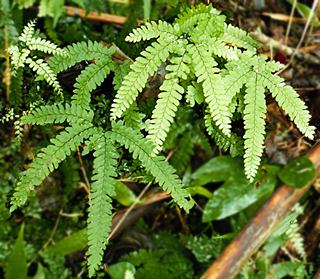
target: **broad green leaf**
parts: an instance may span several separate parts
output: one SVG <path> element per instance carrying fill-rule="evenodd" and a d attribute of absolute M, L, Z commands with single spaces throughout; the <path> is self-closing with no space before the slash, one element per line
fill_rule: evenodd
<path fill-rule="evenodd" d="M 207 198 L 211 198 L 212 194 L 210 191 L 205 188 L 201 186 L 195 186 L 191 187 L 187 188 L 187 189 L 191 196 L 193 196 L 197 194 L 203 196 Z"/>
<path fill-rule="evenodd" d="M 201 186 L 213 182 L 219 182 L 227 180 L 231 175 L 236 177 L 242 174 L 243 165 L 241 159 L 232 158 L 229 156 L 218 156 L 220 157 L 215 157 L 203 165 L 198 168 L 191 176 L 191 186 Z"/>
<path fill-rule="evenodd" d="M 117 181 L 114 186 L 115 188 L 116 195 L 113 198 L 115 199 L 121 204 L 128 207 L 129 206 L 134 202 L 137 198 L 133 191 L 129 188 L 123 183 L 119 181 Z"/>
<path fill-rule="evenodd" d="M 62 256 L 64 256 L 73 253 L 82 249 L 86 247 L 87 245 L 87 231 L 88 230 L 84 229 L 71 234 L 71 235 L 64 238 L 53 245 L 48 247 L 45 251 L 45 253 L 51 253 L 58 254 Z"/>
<path fill-rule="evenodd" d="M 43 264 L 38 263 L 37 267 L 37 271 L 34 277 L 32 278 L 35 279 L 45 279 L 46 277 L 45 272 L 45 268 L 41 265 Z"/>
<path fill-rule="evenodd" d="M 299 3 L 297 0 L 296 8 L 300 15 L 306 19 L 308 19 L 309 16 L 311 12 L 311 8 L 308 6 L 302 3 Z M 294 0 L 286 0 L 289 4 L 293 5 L 294 4 Z"/>
<path fill-rule="evenodd" d="M 271 170 L 263 175 L 258 181 L 260 181 L 260 184 L 255 186 L 246 179 L 244 173 L 237 176 L 230 176 L 223 185 L 214 192 L 212 196 L 208 201 L 204 208 L 202 219 L 204 223 L 209 221 L 222 219 L 235 214 L 246 208 L 256 202 L 260 199 L 266 196 L 271 194 L 276 184 L 276 177 L 273 172 L 274 172 L 274 167 L 270 167 Z"/>
<path fill-rule="evenodd" d="M 316 170 L 313 164 L 307 157 L 308 156 L 302 156 L 292 161 L 283 168 L 279 173 L 279 178 L 280 178 L 282 182 L 296 188 L 300 188 L 306 185 L 314 179 L 316 178 Z"/>
<path fill-rule="evenodd" d="M 27 278 L 27 261 L 24 249 L 24 242 L 23 238 L 24 234 L 24 224 L 22 224 L 22 225 L 19 232 L 18 237 L 15 243 L 12 251 L 8 258 L 5 270 L 5 278 L 8 279 L 23 279 Z"/>
<path fill-rule="evenodd" d="M 134 265 L 128 262 L 120 262 L 110 266 L 107 271 L 109 275 L 110 275 L 112 279 L 134 279 L 135 277 L 136 270 Z"/>

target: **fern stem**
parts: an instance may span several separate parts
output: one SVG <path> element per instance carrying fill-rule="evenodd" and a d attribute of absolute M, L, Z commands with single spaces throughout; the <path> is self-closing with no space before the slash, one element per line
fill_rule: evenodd
<path fill-rule="evenodd" d="M 80 166 L 80 170 L 82 174 L 85 181 L 84 188 L 89 197 L 90 197 L 90 193 L 91 185 L 88 178 L 86 170 L 84 166 L 82 158 L 78 147 L 77 150 L 77 155 Z"/>
<path fill-rule="evenodd" d="M 141 192 L 132 204 L 126 211 L 114 228 L 112 230 L 110 234 L 109 235 L 107 240 L 110 241 L 110 239 L 112 239 L 121 226 L 132 211 L 141 200 L 141 199 L 149 188 L 151 186 L 152 182 L 152 181 L 147 184 L 147 185 Z"/>

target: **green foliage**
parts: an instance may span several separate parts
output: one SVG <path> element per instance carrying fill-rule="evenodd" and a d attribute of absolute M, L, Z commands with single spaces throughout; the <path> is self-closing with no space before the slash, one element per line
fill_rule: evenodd
<path fill-rule="evenodd" d="M 126 66 L 116 66 L 112 59 L 115 48 L 106 48 L 96 43 L 83 44 L 77 44 L 59 51 L 50 61 L 46 66 L 52 73 L 64 70 L 84 60 L 96 61 L 83 69 L 76 80 L 74 93 L 71 104 L 59 104 L 41 106 L 32 110 L 21 118 L 22 123 L 43 125 L 57 123 L 70 125 L 55 138 L 51 139 L 51 143 L 41 150 L 25 172 L 20 177 L 11 201 L 11 212 L 25 204 L 28 197 L 35 187 L 41 184 L 48 175 L 60 165 L 71 152 L 77 150 L 86 139 L 87 146 L 86 153 L 92 150 L 95 158 L 93 162 L 93 171 L 88 219 L 88 257 L 89 277 L 93 276 L 100 266 L 107 243 L 107 238 L 110 231 L 112 215 L 112 198 L 116 195 L 115 188 L 116 181 L 117 151 L 114 142 L 118 142 L 126 147 L 135 159 L 139 159 L 143 167 L 154 176 L 156 182 L 166 191 L 170 192 L 175 202 L 187 211 L 193 206 L 193 201 L 189 197 L 189 192 L 182 188 L 182 183 L 171 166 L 166 162 L 164 157 L 158 156 L 152 156 L 152 148 L 139 131 L 124 125 L 120 122 L 112 124 L 112 130 L 104 131 L 99 127 L 93 127 L 93 112 L 90 107 L 91 99 L 91 92 L 101 84 L 112 69 L 116 69 L 115 73 L 119 75 L 116 80 L 122 79 L 122 73 Z M 34 26 L 31 22 L 23 32 L 24 40 L 32 40 Z M 77 56 L 78 52 L 84 51 L 82 55 Z M 133 113 L 129 118 L 136 118 Z M 126 124 L 131 123 L 127 117 Z"/>
<path fill-rule="evenodd" d="M 202 186 L 208 183 L 224 181 L 224 182 L 213 194 L 209 199 L 204 208 L 202 218 L 203 222 L 210 222 L 208 221 L 223 219 L 237 213 L 258 201 L 267 197 L 271 194 L 276 184 L 276 175 L 278 171 L 278 168 L 273 166 L 265 166 L 264 171 L 258 174 L 257 181 L 260 185 L 256 187 L 251 183 L 249 183 L 244 174 L 241 162 L 228 156 L 220 156 L 212 159 L 197 169 L 191 176 L 190 180 L 191 186 Z"/>
<path fill-rule="evenodd" d="M 294 166 L 286 176 L 277 173 L 279 168 L 265 164 L 259 169 L 264 144 L 266 104 L 265 94 L 269 93 L 285 111 L 301 132 L 311 139 L 315 129 L 309 125 L 310 116 L 296 92 L 274 73 L 280 69 L 280 65 L 255 54 L 257 43 L 245 31 L 225 23 L 225 16 L 210 6 L 201 5 L 186 9 L 170 24 L 178 9 L 186 4 L 176 0 L 146 2 L 145 17 L 170 18 L 170 21 L 149 22 L 132 31 L 127 37 L 127 42 L 153 41 L 134 62 L 126 55 L 135 56 L 142 44 L 124 54 L 114 43 L 121 45 L 122 36 L 131 26 L 129 22 L 123 28 L 89 23 L 78 17 L 61 17 L 64 0 L 16 0 L 12 8 L 9 0 L 0 0 L 0 46 L 11 45 L 2 57 L 7 60 L 0 69 L 12 73 L 9 96 L 3 98 L 4 115 L 1 119 L 0 190 L 0 269 L 13 278 L 21 270 L 21 279 L 33 273 L 35 278 L 57 278 L 86 277 L 86 269 L 90 277 L 106 277 L 106 272 L 113 278 L 199 278 L 212 259 L 218 257 L 225 245 L 243 225 L 275 188 L 277 176 L 287 182 L 293 172 L 305 179 L 299 185 L 309 182 L 314 176 L 304 177 L 305 165 Z M 304 241 L 296 219 L 302 210 L 296 210 L 289 215 L 263 248 L 248 263 L 242 274 L 247 278 L 265 278 L 272 273 L 279 278 L 286 276 L 302 278 L 308 274 Z M 94 9 L 104 12 L 118 11 L 116 7 L 121 6 L 123 14 L 132 11 L 129 21 L 137 22 L 133 14 L 142 15 L 142 1 L 126 4 L 97 1 L 73 0 L 67 4 L 76 4 L 87 10 Z M 145 212 L 149 212 L 149 208 L 155 208 L 149 219 L 139 219 L 136 227 L 125 231 L 112 248 L 112 254 L 116 250 L 116 257 L 105 257 L 114 212 L 126 218 L 119 230 Z M 33 11 L 17 11 L 17 9 L 39 4 L 39 16 L 51 17 L 39 22 L 53 43 L 35 29 L 35 20 L 23 28 L 21 19 L 28 20 Z M 274 255 L 289 240 L 296 262 L 278 260 Z M 22 222 L 27 223 L 25 235 L 14 239 Z M 196 196 L 198 207 L 188 215 L 180 211 L 179 206 L 188 213 L 194 204 L 192 196 Z M 225 156 L 211 157 L 221 152 L 229 152 L 232 157 L 244 156 L 244 167 L 241 159 Z M 128 215 L 121 215 L 122 208 L 138 204 L 136 208 L 127 210 Z M 174 204 L 160 201 L 171 193 Z M 145 184 L 149 184 L 145 196 L 137 198 Z M 57 94 L 51 94 L 45 83 L 51 86 Z M 112 46 L 104 44 L 102 40 L 113 41 Z M 13 140 L 14 133 L 20 139 L 21 144 Z M 183 232 L 180 239 L 174 236 L 178 232 Z M 16 29 L 23 30 L 19 38 Z M 247 179 L 255 179 L 255 183 L 249 183 Z M 158 185 L 164 192 L 157 193 Z M 165 228 L 167 233 L 156 233 Z M 166 157 L 158 155 L 163 150 Z M 158 206 L 149 206 L 156 201 Z M 89 41 L 76 42 L 84 38 Z"/>
<path fill-rule="evenodd" d="M 18 237 L 15 243 L 11 253 L 8 259 L 6 268 L 5 269 L 5 273 L 6 279 L 10 279 L 19 278 L 23 279 L 27 278 L 27 261 L 25 253 L 24 240 L 23 241 L 24 233 L 24 225 L 22 225 L 19 232 Z"/>
<path fill-rule="evenodd" d="M 170 278 L 174 279 L 183 278 L 193 278 L 192 263 L 183 254 L 181 250 L 181 246 L 178 241 L 174 236 L 165 233 L 155 234 L 154 239 L 156 246 L 153 250 L 140 249 L 140 250 L 132 252 L 122 257 L 121 261 L 130 263 L 135 266 L 136 269 L 135 278 L 139 279 L 148 278 L 152 279 L 163 278 Z"/>
<path fill-rule="evenodd" d="M 148 137 L 154 145 L 154 152 L 159 153 L 175 116 L 178 106 L 184 92 L 192 95 L 187 100 L 193 100 L 195 91 L 184 88 L 184 81 L 193 82 L 201 85 L 205 103 L 207 104 L 211 120 L 207 119 L 206 123 L 210 133 L 214 136 L 211 121 L 227 140 L 217 140 L 219 145 L 226 149 L 232 146 L 230 141 L 235 141 L 231 133 L 231 122 L 235 107 L 240 106 L 240 101 L 244 99 L 244 108 L 241 112 L 245 124 L 244 149 L 245 175 L 251 182 L 255 178 L 263 151 L 265 128 L 266 103 L 265 98 L 266 89 L 270 90 L 272 95 L 306 137 L 312 138 L 314 133 L 314 127 L 309 125 L 310 117 L 305 105 L 291 86 L 285 85 L 283 79 L 272 74 L 281 68 L 280 63 L 266 62 L 266 57 L 256 55 L 255 50 L 257 43 L 241 29 L 225 24 L 225 17 L 210 6 L 200 5 L 191 8 L 180 15 L 172 25 L 161 21 L 149 23 L 133 31 L 126 39 L 130 42 L 137 42 L 143 40 L 157 39 L 147 47 L 130 67 L 131 71 L 127 75 L 118 91 L 112 107 L 111 119 L 121 118 L 126 110 L 130 107 L 147 83 L 148 77 L 154 75 L 161 64 L 166 61 L 166 72 L 157 102 L 151 118 Z M 223 64 L 216 62 L 223 58 Z"/>
<path fill-rule="evenodd" d="M 13 45 L 8 50 L 11 56 L 11 63 L 14 69 L 17 70 L 27 64 L 38 76 L 42 78 L 50 85 L 54 88 L 54 90 L 60 94 L 62 93 L 62 89 L 59 84 L 56 76 L 52 70 L 48 65 L 47 62 L 40 58 L 36 60 L 36 56 L 30 57 L 33 51 L 37 51 L 45 53 L 54 54 L 59 54 L 63 56 L 64 54 L 63 50 L 54 44 L 50 42 L 35 35 L 35 21 L 31 21 L 24 28 L 22 33 L 19 38 L 20 44 L 19 46 Z"/>
<path fill-rule="evenodd" d="M 283 183 L 287 184 L 296 188 L 300 188 L 305 186 L 316 178 L 316 170 L 314 164 L 309 160 L 307 156 L 303 156 L 301 157 L 296 159 L 287 164 L 279 173 L 279 177 Z"/>

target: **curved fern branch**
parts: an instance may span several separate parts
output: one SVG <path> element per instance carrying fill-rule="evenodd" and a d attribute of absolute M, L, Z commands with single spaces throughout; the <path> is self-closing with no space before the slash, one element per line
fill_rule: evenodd
<path fill-rule="evenodd" d="M 51 145 L 44 148 L 39 152 L 35 160 L 30 164 L 28 169 L 22 173 L 11 200 L 11 206 L 10 210 L 12 211 L 25 204 L 30 192 L 34 190 L 35 186 L 39 186 L 49 174 L 58 167 L 61 162 L 73 151 L 80 145 L 83 140 L 91 134 L 92 124 L 86 124 L 84 125 L 77 125 L 70 127 L 68 127 L 55 138 L 51 139 Z"/>
<path fill-rule="evenodd" d="M 51 58 L 48 62 L 49 65 L 54 72 L 57 73 L 64 71 L 82 61 L 92 61 L 98 58 L 104 60 L 106 59 L 110 61 L 115 49 L 114 47 L 108 48 L 104 46 L 97 42 L 87 41 L 89 42 L 78 42 L 66 47 L 63 49 L 64 55 L 56 55 Z"/>
<path fill-rule="evenodd" d="M 74 87 L 75 87 L 74 92 L 75 93 L 72 98 L 72 103 L 84 109 L 88 110 L 90 109 L 89 105 L 90 105 L 91 94 L 90 93 L 98 87 L 105 80 L 106 76 L 110 73 L 112 65 L 111 57 L 105 57 L 105 59 L 100 59 L 96 64 L 91 64 L 85 68 L 77 78 Z"/>
<path fill-rule="evenodd" d="M 32 60 L 31 58 L 27 58 L 26 61 L 27 64 L 29 64 L 30 68 L 38 74 L 38 75 L 43 77 L 49 85 L 51 85 L 57 92 L 61 94 L 62 93 L 62 89 L 58 81 L 56 76 L 46 62 L 42 59 Z"/>
<path fill-rule="evenodd" d="M 80 107 L 74 105 L 66 104 L 65 105 L 61 104 L 57 104 L 53 105 L 45 105 L 35 109 L 30 114 L 24 115 L 21 119 L 21 123 L 30 124 L 35 124 L 40 125 L 58 123 L 63 123 L 66 121 L 71 124 L 74 123 L 91 122 L 93 118 L 93 111 L 84 110 Z"/>
<path fill-rule="evenodd" d="M 188 199 L 189 194 L 183 187 L 182 182 L 175 173 L 174 169 L 166 162 L 164 157 L 160 156 L 152 156 L 152 146 L 145 140 L 141 134 L 130 128 L 125 126 L 120 122 L 113 124 L 112 135 L 115 141 L 116 141 L 123 145 L 131 152 L 134 159 L 139 159 L 143 167 L 149 172 L 153 175 L 157 183 L 166 191 L 170 192 L 172 197 L 177 204 L 188 212 L 193 205 L 193 201 Z"/>
<path fill-rule="evenodd" d="M 123 82 L 116 95 L 111 111 L 111 118 L 114 120 L 122 116 L 123 112 L 130 107 L 130 106 L 135 100 L 138 94 L 145 86 L 149 77 L 155 73 L 160 65 L 168 58 L 170 53 L 174 47 L 180 47 L 177 43 L 170 39 L 171 40 L 163 40 L 160 42 L 155 42 L 150 46 L 146 48 L 146 50 L 141 53 L 142 56 L 138 57 L 134 63 L 130 66 L 131 70 L 128 75 L 124 78 Z"/>
<path fill-rule="evenodd" d="M 230 135 L 230 122 L 231 124 L 230 114 L 228 110 L 228 98 L 224 91 L 224 87 L 221 81 L 221 77 L 216 74 L 220 71 L 217 67 L 217 64 L 205 47 L 197 46 L 193 45 L 189 45 L 188 51 L 192 56 L 192 62 L 195 69 L 195 73 L 197 77 L 197 82 L 202 83 L 204 95 L 205 99 L 208 104 L 209 110 L 212 117 L 215 123 L 221 130 L 226 136 Z"/>

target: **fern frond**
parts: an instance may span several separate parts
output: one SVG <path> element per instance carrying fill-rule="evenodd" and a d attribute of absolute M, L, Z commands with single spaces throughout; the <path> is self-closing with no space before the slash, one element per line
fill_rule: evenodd
<path fill-rule="evenodd" d="M 225 26 L 224 33 L 222 38 L 225 43 L 228 44 L 234 45 L 239 48 L 244 48 L 251 51 L 256 52 L 256 48 L 259 44 L 258 42 L 251 37 L 249 36 L 247 32 L 237 27 L 227 24 L 225 24 Z"/>
<path fill-rule="evenodd" d="M 200 20 L 203 21 L 207 21 L 213 16 L 220 16 L 220 12 L 214 8 L 210 5 L 207 6 L 203 4 L 199 4 L 198 6 L 194 6 L 190 8 L 187 8 L 185 11 L 178 15 L 178 17 L 174 22 L 175 27 L 179 29 L 180 34 L 187 32 L 193 31 L 194 27 Z"/>
<path fill-rule="evenodd" d="M 129 109 L 125 111 L 123 118 L 125 125 L 134 129 L 140 130 L 144 128 L 143 118 L 145 118 L 145 114 L 139 112 L 137 105 L 134 103 L 135 104 L 131 105 Z"/>
<path fill-rule="evenodd" d="M 112 137 L 113 135 L 114 140 L 118 142 L 123 145 L 131 152 L 134 159 L 139 159 L 143 167 L 149 172 L 153 175 L 157 183 L 166 191 L 170 192 L 172 197 L 177 204 L 188 212 L 193 205 L 193 201 L 188 199 L 189 194 L 186 190 L 182 188 L 183 186 L 181 181 L 175 173 L 174 169 L 166 162 L 164 157 L 160 156 L 152 156 L 152 146 L 145 140 L 141 134 L 132 129 L 128 127 L 122 126 L 124 125 L 120 122 L 113 124 Z"/>
<path fill-rule="evenodd" d="M 30 50 L 36 50 L 44 52 L 50 54 L 59 55 L 63 55 L 64 53 L 63 49 L 59 48 L 58 46 L 51 42 L 41 38 L 36 38 L 32 37 L 26 44 Z"/>
<path fill-rule="evenodd" d="M 288 230 L 286 231 L 286 235 L 287 235 L 293 247 L 299 256 L 304 260 L 306 259 L 306 254 L 304 244 L 304 240 L 302 236 L 299 231 L 300 231 L 300 229 L 296 219 L 295 220 L 290 222 Z"/>
<path fill-rule="evenodd" d="M 195 73 L 197 77 L 197 82 L 202 83 L 204 95 L 205 99 L 208 104 L 209 109 L 212 117 L 215 123 L 221 130 L 226 136 L 230 135 L 230 122 L 231 124 L 230 115 L 228 109 L 228 97 L 225 95 L 223 83 L 221 81 L 221 77 L 216 73 L 220 70 L 216 68 L 217 64 L 205 47 L 190 45 L 188 50 L 192 57 L 192 62 L 195 69 Z"/>
<path fill-rule="evenodd" d="M 29 44 L 32 39 L 34 35 L 35 31 L 35 27 L 36 21 L 34 20 L 32 21 L 30 21 L 24 28 L 22 33 L 19 37 L 19 40 L 27 45 Z"/>
<path fill-rule="evenodd" d="M 201 85 L 196 83 L 197 82 L 193 82 L 192 85 L 188 85 L 186 93 L 187 93 L 186 97 L 186 101 L 190 104 L 191 108 L 195 106 L 195 103 L 199 104 L 203 103 L 204 99 L 202 88 L 202 86 Z"/>
<path fill-rule="evenodd" d="M 232 46 L 228 46 L 220 39 L 207 39 L 207 44 L 210 48 L 210 51 L 215 55 L 219 57 L 221 57 L 227 60 L 227 61 L 234 60 L 239 60 L 239 58 L 241 55 L 241 51 L 237 48 Z"/>
<path fill-rule="evenodd" d="M 29 114 L 25 115 L 21 118 L 21 122 L 27 124 L 35 124 L 40 125 L 58 123 L 63 123 L 66 121 L 71 124 L 76 123 L 91 122 L 93 118 L 93 111 L 84 110 L 80 107 L 74 105 L 66 104 L 65 105 L 61 104 L 55 104 L 53 105 L 45 105 L 40 107 L 33 110 Z"/>
<path fill-rule="evenodd" d="M 170 36 L 175 35 L 174 29 L 173 29 L 172 25 L 167 23 L 167 22 L 159 20 L 157 23 L 153 21 L 149 22 L 142 26 L 133 30 L 125 39 L 128 42 L 136 42 L 149 40 L 155 38 L 157 38 L 162 35 L 165 36 Z"/>
<path fill-rule="evenodd" d="M 28 169 L 22 173 L 11 200 L 11 206 L 10 210 L 12 211 L 25 204 L 30 193 L 36 186 L 40 185 L 45 178 L 54 170 L 55 170 L 64 159 L 81 144 L 83 140 L 91 134 L 92 124 L 86 124 L 84 125 L 77 125 L 70 127 L 68 127 L 55 138 L 51 139 L 51 144 L 41 150 L 34 161 L 30 164 Z"/>
<path fill-rule="evenodd" d="M 114 119 L 121 117 L 124 111 L 133 103 L 137 96 L 142 90 L 145 86 L 149 77 L 155 73 L 160 65 L 168 58 L 170 53 L 174 47 L 179 47 L 178 43 L 171 40 L 161 40 L 163 41 L 151 43 L 151 46 L 147 47 L 146 50 L 141 53 L 142 56 L 138 57 L 134 63 L 130 66 L 131 70 L 128 75 L 124 78 L 123 82 L 116 95 L 111 111 L 111 118 Z"/>
<path fill-rule="evenodd" d="M 166 74 L 165 79 L 163 83 L 160 88 L 161 92 L 160 92 L 154 111 L 153 109 L 152 118 L 149 127 L 149 133 L 147 137 L 149 139 L 153 142 L 154 146 L 154 153 L 157 154 L 161 151 L 163 143 L 172 124 L 181 99 L 184 92 L 184 88 L 180 85 L 178 77 L 186 78 L 190 70 L 186 65 L 183 60 L 184 56 L 180 57 L 175 57 L 169 60 L 172 64 L 167 66 L 168 73 Z"/>
<path fill-rule="evenodd" d="M 245 104 L 244 115 L 244 124 L 245 128 L 244 143 L 245 153 L 244 157 L 245 173 L 247 178 L 251 181 L 253 181 L 258 169 L 263 151 L 264 145 L 265 124 L 266 104 L 264 96 L 265 89 L 262 82 L 260 77 L 256 73 L 252 73 L 246 84 L 247 88 L 246 93 L 244 99 Z"/>
<path fill-rule="evenodd" d="M 27 58 L 26 61 L 27 64 L 29 64 L 30 68 L 38 74 L 38 75 L 43 77 L 49 85 L 50 85 L 59 93 L 63 92 L 62 91 L 62 89 L 58 81 L 56 76 L 46 62 L 42 59 L 32 60 L 31 58 Z"/>
<path fill-rule="evenodd" d="M 89 106 L 91 97 L 90 93 L 102 84 L 108 74 L 110 73 L 112 65 L 111 57 L 106 57 L 98 61 L 94 64 L 91 64 L 85 68 L 77 78 L 74 87 L 75 87 L 74 92 L 75 93 L 72 98 L 72 104 L 83 108 L 89 110 L 90 108 Z"/>
<path fill-rule="evenodd" d="M 269 76 L 263 75 L 264 79 L 264 85 L 268 88 L 280 107 L 282 107 L 299 129 L 304 135 L 310 139 L 313 139 L 315 130 L 315 127 L 309 125 L 310 120 L 311 116 L 305 104 L 299 97 L 298 93 L 291 87 L 285 84 L 283 79 L 278 76 L 274 76 L 269 74 Z"/>
<path fill-rule="evenodd" d="M 214 140 L 217 146 L 221 149 L 226 152 L 229 151 L 232 157 L 241 156 L 244 154 L 243 141 L 241 138 L 236 135 L 232 133 L 227 137 L 212 123 L 212 119 L 210 115 L 206 113 L 205 118 L 205 123 L 206 129 L 208 133 Z"/>
<path fill-rule="evenodd" d="M 9 47 L 8 51 L 11 56 L 11 63 L 13 66 L 15 70 L 16 70 L 24 66 L 25 63 L 28 56 L 29 56 L 30 52 L 28 49 L 22 49 L 21 52 L 17 46 L 12 46 L 10 47 Z"/>
<path fill-rule="evenodd" d="M 107 244 L 107 238 L 111 228 L 112 220 L 112 197 L 115 193 L 114 186 L 116 180 L 113 178 L 117 175 L 115 171 L 117 164 L 118 153 L 107 133 L 103 133 L 94 143 L 95 151 L 93 155 L 95 158 L 93 164 L 93 175 L 92 180 L 95 181 L 91 184 L 90 205 L 88 219 L 88 243 L 89 247 L 87 253 L 88 257 L 89 277 L 92 277 L 99 268 L 102 261 L 104 251 Z"/>
<path fill-rule="evenodd" d="M 82 61 L 92 61 L 98 58 L 103 60 L 111 58 L 115 50 L 115 47 L 108 48 L 104 46 L 97 42 L 87 41 L 89 42 L 78 42 L 66 47 L 63 49 L 64 55 L 56 55 L 49 59 L 48 63 L 52 70 L 57 73 L 64 71 Z"/>
<path fill-rule="evenodd" d="M 172 123 L 178 107 L 180 101 L 184 92 L 184 88 L 178 84 L 178 79 L 176 78 L 165 79 L 165 80 L 160 88 L 161 91 L 159 95 L 155 109 L 153 110 L 152 117 L 149 128 L 149 135 L 146 137 L 153 142 L 154 146 L 153 154 L 157 154 L 161 151 L 163 143 L 166 137 Z"/>

